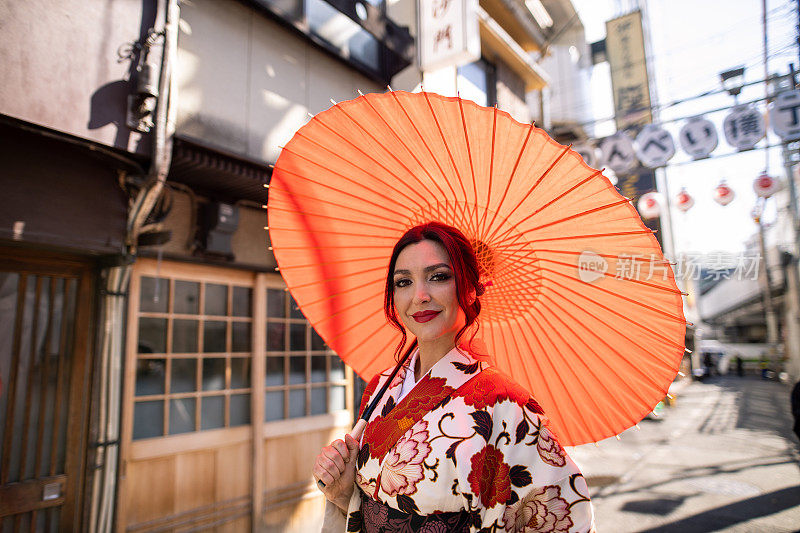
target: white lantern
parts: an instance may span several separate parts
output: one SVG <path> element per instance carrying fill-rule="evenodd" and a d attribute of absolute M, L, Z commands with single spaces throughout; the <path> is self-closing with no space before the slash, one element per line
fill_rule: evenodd
<path fill-rule="evenodd" d="M 636 165 L 637 161 L 632 141 L 628 135 L 620 131 L 602 140 L 600 144 L 600 148 L 604 165 L 611 169 L 617 174 L 625 174 L 632 170 Z"/>
<path fill-rule="evenodd" d="M 679 135 L 679 139 L 681 146 L 685 152 L 692 156 L 696 160 L 708 157 L 718 144 L 718 137 L 714 123 L 701 116 L 690 118 L 681 129 Z"/>
<path fill-rule="evenodd" d="M 675 155 L 675 146 L 671 134 L 662 127 L 651 124 L 646 124 L 636 137 L 634 148 L 638 159 L 647 167 L 652 168 L 663 167 Z"/>
<path fill-rule="evenodd" d="M 790 141 L 800 139 L 800 90 L 790 90 L 779 93 L 771 105 L 770 114 L 770 121 L 773 131 L 780 137 L 782 141 Z"/>
<path fill-rule="evenodd" d="M 676 207 L 683 212 L 687 212 L 694 204 L 694 200 L 684 188 L 677 194 L 676 199 Z"/>
<path fill-rule="evenodd" d="M 723 179 L 715 189 L 714 196 L 714 200 L 721 205 L 724 206 L 728 205 L 735 197 L 735 193 L 726 183 Z"/>
<path fill-rule="evenodd" d="M 761 111 L 751 106 L 736 106 L 726 117 L 723 122 L 723 128 L 727 142 L 732 146 L 741 151 L 752 149 L 766 134 L 766 127 L 764 118 Z"/>
<path fill-rule="evenodd" d="M 587 142 L 572 144 L 572 150 L 579 154 L 582 158 L 586 165 L 594 169 L 598 168 L 598 150 L 592 145 Z"/>
<path fill-rule="evenodd" d="M 660 215 L 661 209 L 661 204 L 659 195 L 655 192 L 649 192 L 642 195 L 637 202 L 638 211 L 643 219 L 651 219 L 656 218 Z"/>
<path fill-rule="evenodd" d="M 753 185 L 754 190 L 759 197 L 768 198 L 778 190 L 779 186 L 778 181 L 774 178 L 770 176 L 764 171 L 759 177 L 754 180 Z"/>

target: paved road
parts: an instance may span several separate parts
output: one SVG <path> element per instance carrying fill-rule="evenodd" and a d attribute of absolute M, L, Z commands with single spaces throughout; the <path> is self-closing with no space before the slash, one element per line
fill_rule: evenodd
<path fill-rule="evenodd" d="M 639 430 L 631 429 L 621 435 L 621 440 L 607 439 L 597 446 L 587 445 L 568 449 L 569 453 L 581 467 L 590 484 L 599 532 L 675 532 L 688 533 L 717 531 L 738 532 L 800 532 L 800 443 L 791 431 L 792 420 L 789 402 L 789 386 L 752 377 L 723 376 L 703 383 L 693 382 L 680 389 L 673 407 L 665 409 L 660 420 L 643 420 Z"/>

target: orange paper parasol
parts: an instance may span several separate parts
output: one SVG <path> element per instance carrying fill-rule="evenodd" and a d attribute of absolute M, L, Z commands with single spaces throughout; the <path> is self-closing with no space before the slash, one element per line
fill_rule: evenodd
<path fill-rule="evenodd" d="M 384 281 L 392 246 L 408 228 L 433 219 L 458 227 L 474 244 L 488 289 L 483 296 L 479 332 L 493 363 L 529 389 L 551 419 L 553 429 L 567 446 L 593 442 L 620 433 L 642 419 L 665 396 L 684 353 L 685 322 L 681 294 L 657 242 L 634 208 L 599 171 L 587 167 L 580 156 L 532 125 L 516 122 L 505 112 L 437 94 L 396 92 L 368 95 L 334 105 L 301 128 L 283 150 L 274 169 L 269 191 L 268 216 L 270 236 L 279 268 L 301 310 L 330 347 L 365 380 L 394 364 L 392 356 L 400 335 L 388 325 L 382 312 Z"/>

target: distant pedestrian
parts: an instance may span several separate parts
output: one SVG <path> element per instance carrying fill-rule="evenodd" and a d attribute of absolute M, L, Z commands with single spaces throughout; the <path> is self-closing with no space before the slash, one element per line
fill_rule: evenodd
<path fill-rule="evenodd" d="M 741 356 L 737 354 L 736 359 L 736 368 L 737 374 L 739 377 L 743 377 L 744 375 L 743 360 Z"/>
<path fill-rule="evenodd" d="M 710 377 L 714 374 L 713 369 L 714 363 L 712 354 L 710 352 L 706 352 L 703 359 L 703 363 L 706 370 L 706 376 Z"/>
<path fill-rule="evenodd" d="M 768 362 L 766 357 L 763 353 L 760 358 L 760 362 L 761 374 L 762 379 L 767 379 L 768 377 Z"/>
<path fill-rule="evenodd" d="M 793 429 L 799 440 L 800 438 L 800 380 L 794 385 L 791 394 L 791 406 L 794 419 L 794 427 Z"/>

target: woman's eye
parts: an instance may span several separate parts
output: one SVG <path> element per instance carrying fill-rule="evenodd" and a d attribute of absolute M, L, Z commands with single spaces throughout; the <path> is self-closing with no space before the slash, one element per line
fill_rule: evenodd
<path fill-rule="evenodd" d="M 395 287 L 404 287 L 410 284 L 410 280 L 406 278 L 401 278 L 396 280 L 395 279 L 394 285 L 395 283 Z"/>
<path fill-rule="evenodd" d="M 446 281 L 450 279 L 451 278 L 450 274 L 443 272 L 436 272 L 431 278 L 432 281 Z"/>

